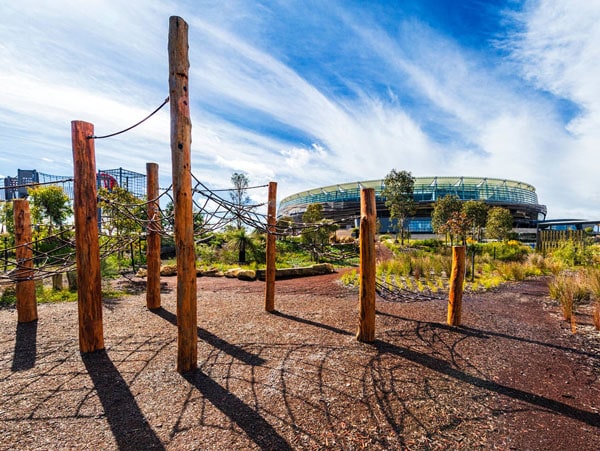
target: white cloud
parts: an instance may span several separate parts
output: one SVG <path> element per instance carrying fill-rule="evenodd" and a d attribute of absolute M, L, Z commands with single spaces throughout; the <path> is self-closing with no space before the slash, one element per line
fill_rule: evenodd
<path fill-rule="evenodd" d="M 285 6 L 242 2 L 178 2 L 56 1 L 48 3 L 28 1 L 0 3 L 0 148 L 3 173 L 11 174 L 24 165 L 59 174 L 71 172 L 70 120 L 93 121 L 98 135 L 120 130 L 146 116 L 167 94 L 167 16 L 179 13 L 190 25 L 190 87 L 193 128 L 192 162 L 195 173 L 213 187 L 228 187 L 231 171 L 247 171 L 252 184 L 278 180 L 280 197 L 317 186 L 383 177 L 392 168 L 409 170 L 415 175 L 473 175 L 516 179 L 536 185 L 542 203 L 548 203 L 551 216 L 599 216 L 595 161 L 600 137 L 600 9 L 594 2 L 565 0 L 530 2 L 522 14 L 514 17 L 521 28 L 503 42 L 511 60 L 493 59 L 494 66 L 480 53 L 413 19 L 398 23 L 395 29 L 383 30 L 365 10 L 356 11 L 342 3 L 331 2 L 311 9 L 317 35 L 310 41 L 339 49 L 339 61 L 310 60 L 310 48 L 306 48 L 307 68 L 295 67 L 270 33 L 271 9 Z M 160 163 L 162 185 L 170 180 L 169 116 L 166 109 L 138 128 L 119 137 L 96 141 L 97 167 L 144 171 L 146 160 Z M 582 113 L 565 124 L 557 97 L 573 103 Z M 286 5 L 285 12 L 298 15 L 296 8 Z M 337 28 L 330 30 L 322 25 L 335 23 Z"/>

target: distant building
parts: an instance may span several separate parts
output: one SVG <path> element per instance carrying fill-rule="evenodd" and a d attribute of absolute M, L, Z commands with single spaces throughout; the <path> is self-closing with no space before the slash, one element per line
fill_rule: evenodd
<path fill-rule="evenodd" d="M 17 176 L 0 179 L 0 201 L 8 201 L 21 198 L 26 198 L 28 194 L 28 188 L 38 184 L 49 185 L 57 185 L 62 187 L 71 200 L 73 197 L 73 176 L 63 176 L 47 174 L 33 170 L 26 170 L 18 169 Z M 105 188 L 111 190 L 118 186 L 123 188 L 129 191 L 140 199 L 144 199 L 146 195 L 146 175 L 121 168 L 115 169 L 99 170 L 97 174 L 97 184 L 98 188 Z"/>
<path fill-rule="evenodd" d="M 490 206 L 504 207 L 510 211 L 514 221 L 514 229 L 536 229 L 538 221 L 546 219 L 547 206 L 539 204 L 535 188 L 530 184 L 504 179 L 465 177 L 415 177 L 414 196 L 417 207 L 415 215 L 410 218 L 407 225 L 411 233 L 432 233 L 431 215 L 435 201 L 448 195 L 455 195 L 462 200 L 481 200 Z M 340 222 L 341 226 L 352 227 L 356 225 L 355 219 L 360 215 L 360 192 L 362 188 L 375 188 L 377 214 L 382 233 L 394 232 L 389 216 L 389 212 L 385 205 L 385 199 L 381 194 L 384 187 L 384 179 L 325 186 L 305 191 L 288 196 L 281 200 L 278 211 L 278 217 L 289 216 L 300 223 L 308 205 L 318 203 L 323 205 L 324 217 Z"/>

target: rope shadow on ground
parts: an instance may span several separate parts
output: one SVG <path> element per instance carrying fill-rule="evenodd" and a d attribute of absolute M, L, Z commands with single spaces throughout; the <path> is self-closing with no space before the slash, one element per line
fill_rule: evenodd
<path fill-rule="evenodd" d="M 381 353 L 388 353 L 396 355 L 452 378 L 479 388 L 494 392 L 535 406 L 540 407 L 588 424 L 595 427 L 600 427 L 600 415 L 559 402 L 546 397 L 508 386 L 468 374 L 456 368 L 452 367 L 449 362 L 406 348 L 378 340 L 374 344 L 375 348 Z"/>

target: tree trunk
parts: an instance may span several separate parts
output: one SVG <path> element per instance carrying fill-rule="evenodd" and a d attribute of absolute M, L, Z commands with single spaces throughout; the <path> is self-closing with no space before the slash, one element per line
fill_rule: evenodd
<path fill-rule="evenodd" d="M 52 286 L 54 291 L 61 291 L 63 288 L 63 275 L 61 272 L 60 274 L 56 274 L 52 276 Z"/>

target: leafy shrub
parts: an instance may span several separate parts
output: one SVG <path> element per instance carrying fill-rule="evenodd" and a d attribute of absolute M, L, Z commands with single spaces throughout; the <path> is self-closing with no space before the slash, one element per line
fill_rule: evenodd
<path fill-rule="evenodd" d="M 482 253 L 489 255 L 498 260 L 505 261 L 510 261 L 521 262 L 525 260 L 528 254 L 532 252 L 531 247 L 524 245 L 517 241 L 512 240 L 507 242 L 499 242 L 487 243 L 480 247 Z"/>
<path fill-rule="evenodd" d="M 411 256 L 408 254 L 400 254 L 399 256 L 391 260 L 387 260 L 380 263 L 378 269 L 378 273 L 387 273 L 392 274 L 398 276 L 407 276 L 411 274 L 413 269 Z"/>
<path fill-rule="evenodd" d="M 0 307 L 10 306 L 16 304 L 16 291 L 14 286 L 9 286 L 5 287 L 3 292 L 1 296 L 0 297 Z"/>
<path fill-rule="evenodd" d="M 360 282 L 359 276 L 356 270 L 352 270 L 343 274 L 340 279 L 342 284 L 345 286 L 352 287 L 358 287 Z"/>
<path fill-rule="evenodd" d="M 200 244 L 196 246 L 196 257 L 201 264 L 208 265 L 212 265 L 220 260 L 219 249 L 213 246 L 205 244 Z"/>
<path fill-rule="evenodd" d="M 560 242 L 558 248 L 552 251 L 551 257 L 558 262 L 568 267 L 580 266 L 590 264 L 593 260 L 592 250 L 584 247 L 584 246 L 571 240 L 565 240 Z"/>
<path fill-rule="evenodd" d="M 578 305 L 590 295 L 589 289 L 586 287 L 585 280 L 582 276 L 582 272 L 563 272 L 549 283 L 549 291 L 550 297 L 558 301 L 562 307 L 563 317 L 566 321 L 571 321 Z"/>
<path fill-rule="evenodd" d="M 443 241 L 438 239 L 426 239 L 418 241 L 417 247 L 429 251 L 429 252 L 440 253 L 444 252 L 446 247 Z"/>
<path fill-rule="evenodd" d="M 508 281 L 521 281 L 526 278 L 526 274 L 525 265 L 515 262 L 508 262 L 502 264 L 498 266 L 498 271 L 503 278 Z"/>

